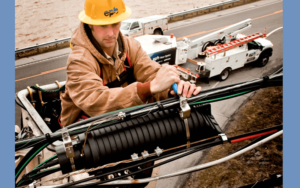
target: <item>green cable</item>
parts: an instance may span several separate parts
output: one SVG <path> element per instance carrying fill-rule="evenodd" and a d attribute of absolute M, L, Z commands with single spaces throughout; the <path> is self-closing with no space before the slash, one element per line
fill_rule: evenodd
<path fill-rule="evenodd" d="M 43 164 L 56 157 L 58 156 L 56 155 L 55 155 L 51 157 L 46 160 L 35 167 L 33 170 L 37 168 Z"/>
<path fill-rule="evenodd" d="M 28 164 L 30 160 L 39 152 L 47 146 L 50 144 L 47 143 L 44 145 L 35 152 L 22 166 L 15 176 L 16 179 L 17 177 L 18 176 L 21 171 L 22 173 L 22 171 L 27 164 L 27 162 Z"/>
<path fill-rule="evenodd" d="M 48 169 L 35 174 L 29 176 L 32 177 L 38 175 L 51 170 L 55 170 L 61 168 L 59 167 L 53 167 L 55 168 Z"/>
<path fill-rule="evenodd" d="M 245 94 L 252 91 L 253 90 L 249 90 L 247 91 L 246 91 L 235 94 L 227 96 L 214 99 L 212 99 L 204 101 L 197 102 L 191 103 L 189 103 L 189 105 L 200 104 L 202 103 L 215 101 L 228 98 L 231 97 L 237 96 L 240 95 Z"/>
<path fill-rule="evenodd" d="M 30 175 L 30 177 L 34 177 L 35 176 L 43 173 L 49 171 L 58 169 L 61 167 L 56 167 L 54 168 L 48 169 L 41 172 L 37 173 L 33 175 Z M 20 180 L 17 184 L 17 186 L 21 185 L 25 180 Z M 50 175 L 50 174 L 49 173 L 49 175 Z"/>
<path fill-rule="evenodd" d="M 26 180 L 21 180 L 17 183 L 17 187 L 18 186 L 24 182 Z"/>

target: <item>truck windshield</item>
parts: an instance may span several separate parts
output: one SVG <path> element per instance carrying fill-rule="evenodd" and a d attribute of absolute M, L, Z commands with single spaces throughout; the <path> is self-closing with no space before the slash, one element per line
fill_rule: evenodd
<path fill-rule="evenodd" d="M 131 23 L 125 22 L 121 22 L 121 25 L 120 30 L 129 30 Z"/>

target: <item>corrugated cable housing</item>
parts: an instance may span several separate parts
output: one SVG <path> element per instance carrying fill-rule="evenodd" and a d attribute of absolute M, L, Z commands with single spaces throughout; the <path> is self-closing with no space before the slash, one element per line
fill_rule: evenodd
<path fill-rule="evenodd" d="M 158 145 L 161 149 L 166 149 L 185 144 L 187 142 L 185 125 L 179 115 L 178 110 L 172 109 L 153 113 L 150 113 L 141 117 L 123 121 L 107 127 L 92 131 L 88 135 L 86 144 L 84 148 L 84 156 L 80 158 L 80 154 L 85 137 L 84 133 L 77 135 L 81 143 L 74 145 L 75 156 L 74 160 L 75 162 L 76 170 L 85 168 L 87 169 L 110 163 L 132 158 L 130 156 L 134 153 L 141 154 L 145 149 L 151 154 Z M 190 141 L 192 142 L 218 135 L 223 131 L 220 128 L 211 113 L 210 105 L 203 106 L 191 106 L 191 115 L 188 119 L 188 123 L 190 131 Z M 72 171 L 70 162 L 65 153 L 63 146 L 58 146 L 56 150 L 61 168 L 63 173 L 68 173 Z"/>

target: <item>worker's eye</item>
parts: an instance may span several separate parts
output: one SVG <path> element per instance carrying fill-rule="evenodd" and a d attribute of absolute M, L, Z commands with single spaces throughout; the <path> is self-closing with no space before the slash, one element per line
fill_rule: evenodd
<path fill-rule="evenodd" d="M 101 28 L 107 28 L 107 25 L 101 25 Z"/>
<path fill-rule="evenodd" d="M 113 27 L 117 27 L 119 24 L 119 22 L 117 23 L 112 24 Z"/>

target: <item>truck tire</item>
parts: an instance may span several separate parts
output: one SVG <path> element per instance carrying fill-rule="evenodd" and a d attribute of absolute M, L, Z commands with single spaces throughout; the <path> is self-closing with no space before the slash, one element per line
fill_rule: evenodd
<path fill-rule="evenodd" d="M 268 54 L 270 53 L 264 52 L 263 51 L 256 63 L 257 66 L 259 67 L 263 67 L 268 63 L 270 55 Z"/>
<path fill-rule="evenodd" d="M 219 80 L 221 81 L 225 81 L 229 76 L 230 74 L 230 70 L 231 69 L 227 68 L 223 70 L 219 76 Z"/>
<path fill-rule="evenodd" d="M 163 31 L 162 33 L 161 29 L 155 29 L 153 34 L 156 35 L 163 35 Z"/>

